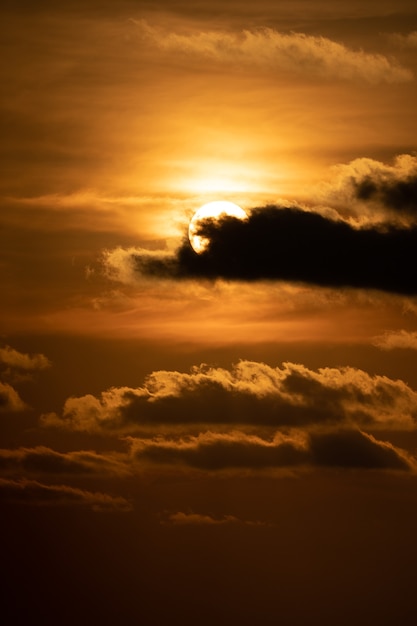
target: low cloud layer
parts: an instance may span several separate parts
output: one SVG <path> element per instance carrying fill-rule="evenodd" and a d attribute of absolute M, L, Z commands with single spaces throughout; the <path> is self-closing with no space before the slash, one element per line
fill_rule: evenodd
<path fill-rule="evenodd" d="M 311 36 L 301 33 L 283 33 L 270 28 L 263 28 L 235 33 L 224 31 L 202 31 L 196 34 L 167 32 L 142 20 L 136 23 L 141 35 L 147 43 L 171 55 L 185 55 L 189 57 L 242 66 L 260 67 L 270 71 L 282 71 L 330 79 L 345 80 L 359 80 L 373 84 L 382 82 L 393 83 L 407 82 L 413 79 L 413 73 L 394 61 L 382 55 L 366 53 L 361 50 L 351 50 L 344 45 L 324 37 Z"/>
<path fill-rule="evenodd" d="M 242 361 L 230 370 L 204 366 L 196 367 L 189 373 L 170 371 L 156 371 L 148 377 L 143 386 L 135 388 L 125 387 L 108 389 L 98 397 L 91 395 L 67 399 L 61 416 L 54 413 L 44 415 L 41 420 L 44 426 L 87 432 L 134 433 L 150 427 L 162 426 L 176 430 L 203 424 L 234 426 L 244 425 L 254 427 L 312 427 L 332 424 L 361 427 L 411 429 L 415 427 L 417 418 L 417 392 L 400 380 L 395 380 L 382 376 L 372 376 L 362 370 L 351 368 L 322 368 L 316 371 L 295 363 L 287 363 L 275 368 L 262 363 Z"/>

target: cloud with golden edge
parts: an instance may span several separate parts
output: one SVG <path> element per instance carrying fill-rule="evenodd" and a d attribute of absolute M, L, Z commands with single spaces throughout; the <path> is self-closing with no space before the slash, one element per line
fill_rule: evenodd
<path fill-rule="evenodd" d="M 150 427 L 162 426 L 176 430 L 201 424 L 209 424 L 256 427 L 312 427 L 325 424 L 343 424 L 378 428 L 415 429 L 417 417 L 417 392 L 401 380 L 393 380 L 385 376 L 373 376 L 362 370 L 350 367 L 310 369 L 300 364 L 285 363 L 280 367 L 272 367 L 263 363 L 242 360 L 230 370 L 203 365 L 194 367 L 190 373 L 171 371 L 157 371 L 148 376 L 142 387 L 112 387 L 97 397 L 91 394 L 76 398 L 70 398 L 65 402 L 62 415 L 51 413 L 41 416 L 41 423 L 45 426 L 85 432 L 134 433 Z"/>

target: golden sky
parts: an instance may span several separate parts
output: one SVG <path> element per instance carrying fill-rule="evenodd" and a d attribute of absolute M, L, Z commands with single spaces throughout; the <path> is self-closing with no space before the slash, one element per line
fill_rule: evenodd
<path fill-rule="evenodd" d="M 417 450 L 417 111 L 417 10 L 414 1 L 173 1 L 17 0 L 1 8 L 0 277 L 3 295 L 0 310 L 0 483 L 8 536 L 6 623 L 81 624 L 209 625 L 350 625 L 411 623 L 414 587 Z M 193 253 L 186 233 L 196 209 L 216 199 L 236 203 L 248 213 L 245 221 L 223 219 L 200 226 L 211 243 L 203 254 Z"/>

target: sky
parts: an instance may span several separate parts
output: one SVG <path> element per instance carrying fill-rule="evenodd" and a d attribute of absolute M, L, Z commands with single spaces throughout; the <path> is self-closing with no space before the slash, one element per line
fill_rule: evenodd
<path fill-rule="evenodd" d="M 409 623 L 414 611 L 415 522 L 417 515 L 417 8 L 412 0 L 288 1 L 77 1 L 3 2 L 1 26 L 0 267 L 2 302 L 0 309 L 0 485 L 6 582 L 1 611 L 7 625 L 35 621 L 48 625 L 137 624 L 322 626 Z M 243 221 L 230 217 L 201 221 L 198 233 L 210 243 L 200 254 L 193 251 L 187 234 L 191 218 L 202 205 L 217 200 L 237 203 L 248 215 Z"/>

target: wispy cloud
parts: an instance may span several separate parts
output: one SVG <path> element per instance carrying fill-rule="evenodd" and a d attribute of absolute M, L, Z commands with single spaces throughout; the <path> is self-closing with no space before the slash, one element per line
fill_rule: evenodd
<path fill-rule="evenodd" d="M 13 412 L 18 412 L 24 410 L 27 406 L 20 397 L 16 390 L 9 384 L 0 382 L 0 413 Z"/>
<path fill-rule="evenodd" d="M 87 491 L 66 485 L 53 485 L 41 483 L 37 481 L 24 479 L 18 480 L 13 480 L 0 478 L 0 490 L 3 501 L 40 506 L 85 506 L 96 511 L 129 511 L 132 507 L 131 503 L 123 497 L 115 497 L 105 493 Z"/>
<path fill-rule="evenodd" d="M 152 45 L 167 53 L 187 56 L 242 66 L 262 67 L 271 71 L 283 71 L 292 73 L 339 80 L 361 80 L 372 84 L 381 82 L 398 83 L 412 80 L 413 76 L 411 71 L 382 55 L 366 53 L 361 50 L 351 50 L 344 45 L 324 37 L 311 36 L 295 32 L 285 33 L 269 28 L 262 28 L 255 30 L 244 30 L 238 33 L 223 31 L 201 31 L 196 34 L 167 32 L 161 28 L 152 26 L 143 20 L 136 22 L 141 34 L 147 43 Z"/>
<path fill-rule="evenodd" d="M 374 339 L 374 345 L 384 350 L 401 349 L 408 349 L 417 350 L 417 332 L 411 332 L 403 330 L 387 332 L 379 336 Z"/>
<path fill-rule="evenodd" d="M 0 348 L 0 363 L 2 363 L 9 367 L 27 371 L 42 370 L 50 367 L 51 363 L 47 357 L 42 354 L 35 354 L 31 355 L 17 351 L 9 346 Z"/>

